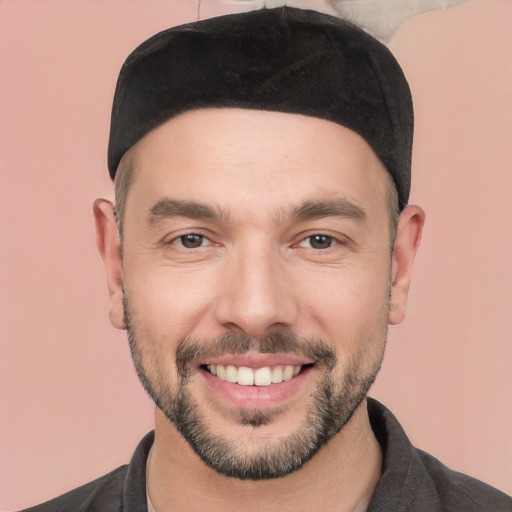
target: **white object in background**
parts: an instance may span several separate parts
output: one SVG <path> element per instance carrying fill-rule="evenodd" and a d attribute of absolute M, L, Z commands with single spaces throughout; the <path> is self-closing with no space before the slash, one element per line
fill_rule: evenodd
<path fill-rule="evenodd" d="M 402 24 L 412 17 L 431 10 L 446 9 L 463 3 L 468 0 L 223 0 L 229 4 L 239 4 L 256 9 L 265 7 L 269 8 L 278 7 L 285 5 L 307 9 L 313 9 L 318 11 L 336 15 L 341 18 L 346 19 L 359 26 L 381 41 L 387 43 Z"/>
<path fill-rule="evenodd" d="M 388 42 L 400 26 L 406 21 L 412 17 L 431 10 L 446 9 L 463 3 L 467 0 L 326 0 L 340 18 L 347 19 L 360 26 L 375 37 L 383 42 Z"/>

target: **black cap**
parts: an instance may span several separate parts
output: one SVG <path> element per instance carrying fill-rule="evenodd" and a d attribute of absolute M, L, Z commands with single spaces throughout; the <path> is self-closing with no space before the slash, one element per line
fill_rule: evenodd
<path fill-rule="evenodd" d="M 392 176 L 398 193 L 400 209 L 407 203 L 409 195 L 413 129 L 413 108 L 409 86 L 397 61 L 385 46 L 353 24 L 335 17 L 313 11 L 287 7 L 227 15 L 182 25 L 160 32 L 143 43 L 130 54 L 121 69 L 114 98 L 108 154 L 109 173 L 113 179 L 123 154 L 150 131 L 180 113 L 201 108 L 229 107 L 297 113 L 333 121 L 358 133 L 367 141 Z"/>

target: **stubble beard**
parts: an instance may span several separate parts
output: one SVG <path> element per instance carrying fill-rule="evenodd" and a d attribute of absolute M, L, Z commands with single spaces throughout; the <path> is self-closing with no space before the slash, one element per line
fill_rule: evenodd
<path fill-rule="evenodd" d="M 343 375 L 337 382 L 332 373 L 337 364 L 336 353 L 320 339 L 301 340 L 288 331 L 274 331 L 262 340 L 255 340 L 239 334 L 229 334 L 216 340 L 203 341 L 184 339 L 179 343 L 176 354 L 176 365 L 178 373 L 177 390 L 171 390 L 165 371 L 158 371 L 158 358 L 141 344 L 125 293 L 124 304 L 124 320 L 134 365 L 140 381 L 150 397 L 205 464 L 222 475 L 243 480 L 263 480 L 283 477 L 299 469 L 347 424 L 365 398 L 379 371 L 384 353 L 387 331 L 387 323 L 379 331 L 381 338 L 381 351 L 367 369 L 363 363 L 364 354 L 362 350 L 351 362 L 345 362 Z M 316 370 L 323 374 L 311 398 L 311 405 L 295 432 L 284 438 L 269 440 L 256 450 L 244 450 L 244 443 L 236 442 L 213 431 L 205 415 L 188 387 L 191 365 L 206 355 L 212 356 L 224 353 L 242 353 L 255 349 L 262 353 L 291 352 L 306 355 L 316 361 Z M 238 423 L 250 431 L 269 425 L 281 412 L 277 410 L 238 410 Z"/>

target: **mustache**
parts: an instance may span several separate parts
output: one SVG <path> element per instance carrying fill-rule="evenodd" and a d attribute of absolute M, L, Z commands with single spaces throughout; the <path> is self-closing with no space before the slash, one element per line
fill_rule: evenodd
<path fill-rule="evenodd" d="M 267 353 L 287 353 L 302 356 L 320 364 L 330 370 L 336 366 L 337 360 L 336 352 L 320 338 L 301 338 L 291 331 L 283 330 L 273 330 L 262 338 L 253 338 L 240 333 L 228 332 L 214 339 L 204 340 L 193 338 L 183 338 L 178 345 L 176 352 L 176 364 L 179 375 L 184 379 L 188 376 L 190 368 L 195 364 L 203 362 L 208 359 L 226 354 L 244 354 L 248 352 Z"/>

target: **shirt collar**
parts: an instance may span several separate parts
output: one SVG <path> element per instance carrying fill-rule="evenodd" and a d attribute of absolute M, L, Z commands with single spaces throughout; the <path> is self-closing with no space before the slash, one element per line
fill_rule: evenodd
<path fill-rule="evenodd" d="M 394 510 L 398 503 L 402 504 L 405 510 L 413 500 L 421 480 L 421 462 L 418 454 L 410 442 L 398 421 L 390 411 L 376 400 L 369 398 L 367 402 L 371 426 L 383 452 L 383 471 L 367 512 L 375 512 L 385 510 Z M 134 452 L 125 477 L 123 489 L 123 512 L 148 512 L 146 489 L 146 464 L 149 453 L 154 440 L 154 430 L 143 438 Z"/>

